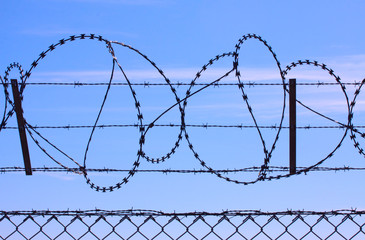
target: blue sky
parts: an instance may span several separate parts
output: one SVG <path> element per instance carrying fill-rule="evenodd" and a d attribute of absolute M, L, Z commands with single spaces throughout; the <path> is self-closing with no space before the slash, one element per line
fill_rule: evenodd
<path fill-rule="evenodd" d="M 364 77 L 365 62 L 364 27 L 363 15 L 365 3 L 361 1 L 176 1 L 59 0 L 4 1 L 1 5 L 0 67 L 2 74 L 11 62 L 20 62 L 26 71 L 35 59 L 52 44 L 71 35 L 95 33 L 111 41 L 119 41 L 138 49 L 156 63 L 172 81 L 190 82 L 203 65 L 216 55 L 233 51 L 240 36 L 250 33 L 260 35 L 273 47 L 283 67 L 300 59 L 309 59 L 327 63 L 345 82 L 361 81 Z M 89 188 L 82 176 L 59 173 L 36 173 L 32 176 L 16 173 L 0 174 L 1 197 L 0 204 L 2 210 L 35 209 L 121 209 L 134 208 L 176 211 L 239 209 L 258 209 L 269 211 L 290 209 L 327 210 L 349 208 L 364 209 L 363 172 L 315 172 L 286 179 L 261 182 L 248 186 L 236 185 L 210 175 L 137 173 L 123 189 L 110 193 L 98 193 Z M 31 125 L 54 125 L 94 124 L 106 87 L 63 87 L 27 86 L 24 92 L 24 115 Z M 85 40 L 62 46 L 47 56 L 33 72 L 29 82 L 105 82 L 109 80 L 112 60 L 104 44 Z M 191 140 L 198 152 L 214 168 L 236 168 L 261 165 L 263 158 L 262 147 L 255 130 L 219 129 L 189 129 Z M 189 100 L 187 110 L 187 124 L 253 124 L 236 86 L 206 89 Z M 96 130 L 89 154 L 88 167 L 130 168 L 138 149 L 138 131 L 134 128 Z M 244 44 L 240 52 L 240 69 L 244 81 L 280 83 L 280 76 L 269 53 L 262 45 L 252 40 Z M 336 129 L 298 130 L 298 166 L 309 166 L 328 154 L 341 139 L 344 131 Z M 347 122 L 345 99 L 339 87 L 298 87 L 298 99 L 341 122 Z M 283 100 L 281 87 L 256 87 L 246 90 L 259 123 L 263 125 L 274 125 L 279 123 Z M 130 91 L 125 87 L 112 87 L 101 120 L 103 124 L 125 124 L 137 122 Z M 135 87 L 146 124 L 176 102 L 170 89 L 165 86 L 147 88 Z M 163 80 L 145 60 L 125 48 L 115 45 L 116 56 L 133 82 L 163 83 Z M 82 163 L 90 130 L 45 130 L 41 133 Z M 156 157 L 165 154 L 175 142 L 178 128 L 153 128 L 147 136 L 145 151 Z M 6 129 L 0 132 L 1 161 L 0 167 L 23 165 L 17 131 Z M 170 160 L 158 166 L 141 159 L 141 169 L 200 169 L 199 164 L 187 146 L 186 140 L 182 140 L 181 146 Z M 364 167 L 364 158 L 358 154 L 348 135 L 342 146 L 324 166 L 351 166 Z M 303 82 L 334 81 L 328 75 L 311 67 L 302 67 L 290 72 L 289 77 L 294 77 Z M 202 75 L 200 82 L 210 82 L 232 69 L 232 59 L 225 58 L 216 63 Z M 283 129 L 271 164 L 286 166 L 288 155 L 288 131 Z M 56 166 L 28 137 L 33 167 Z M 298 107 L 298 125 L 334 125 Z M 112 184 L 123 178 L 123 174 L 95 174 L 91 177 L 99 182 Z M 364 99 L 360 93 L 356 106 L 354 124 L 363 125 Z M 158 122 L 179 124 L 180 112 L 175 108 Z M 273 142 L 274 130 L 263 130 L 267 143 Z M 70 167 L 76 166 L 55 153 L 60 161 Z M 183 97 L 188 87 L 178 87 L 177 94 Z M 253 178 L 253 174 L 240 175 L 231 177 L 240 179 Z M 355 88 L 348 87 L 348 96 L 352 100 Z M 116 82 L 123 82 L 121 72 L 116 72 Z M 16 126 L 16 120 L 13 116 L 7 126 Z M 17 72 L 12 70 L 11 77 L 18 78 Z M 230 76 L 223 81 L 234 82 L 234 78 Z M 287 111 L 284 124 L 288 124 Z"/>

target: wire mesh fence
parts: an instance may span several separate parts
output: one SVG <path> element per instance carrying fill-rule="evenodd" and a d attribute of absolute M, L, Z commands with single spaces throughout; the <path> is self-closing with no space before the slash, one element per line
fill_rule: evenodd
<path fill-rule="evenodd" d="M 325 212 L 295 211 L 276 212 L 246 211 L 225 211 L 217 213 L 201 212 L 169 213 L 146 210 L 132 210 L 114 211 L 93 210 L 89 211 L 0 211 L 0 239 L 7 239 L 365 239 L 365 211 L 351 210 L 341 210 Z"/>

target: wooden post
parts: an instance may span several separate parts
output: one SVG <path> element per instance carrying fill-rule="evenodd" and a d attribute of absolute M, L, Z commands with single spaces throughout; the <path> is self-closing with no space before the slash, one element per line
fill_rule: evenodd
<path fill-rule="evenodd" d="M 289 164 L 290 174 L 295 174 L 296 172 L 296 79 L 289 79 L 289 125 L 290 129 L 289 138 Z"/>
<path fill-rule="evenodd" d="M 23 111 L 21 103 L 20 95 L 18 85 L 18 83 L 16 79 L 11 79 L 11 81 L 13 96 L 17 120 L 19 133 L 21 144 L 22 151 L 26 175 L 32 175 L 31 165 L 30 160 L 29 151 L 28 147 L 26 134 L 25 129 L 25 124 L 23 116 Z"/>

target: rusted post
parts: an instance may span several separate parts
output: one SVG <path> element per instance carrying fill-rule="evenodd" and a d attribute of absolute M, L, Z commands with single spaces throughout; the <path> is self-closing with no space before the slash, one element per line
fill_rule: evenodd
<path fill-rule="evenodd" d="M 296 79 L 289 79 L 289 125 L 290 129 L 289 138 L 289 168 L 290 174 L 295 174 L 296 172 Z"/>
<path fill-rule="evenodd" d="M 19 133 L 21 144 L 22 151 L 26 175 L 32 175 L 32 174 L 29 151 L 28 147 L 26 134 L 25 129 L 25 122 L 23 116 L 23 111 L 21 103 L 20 95 L 18 85 L 18 83 L 16 79 L 11 79 L 11 81 L 13 96 L 17 120 Z"/>

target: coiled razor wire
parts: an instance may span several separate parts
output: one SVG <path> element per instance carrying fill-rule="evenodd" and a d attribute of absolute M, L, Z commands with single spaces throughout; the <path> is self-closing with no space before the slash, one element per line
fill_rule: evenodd
<path fill-rule="evenodd" d="M 365 156 L 365 152 L 358 140 L 358 136 L 365 138 L 365 133 L 359 130 L 362 126 L 353 126 L 352 121 L 357 98 L 365 81 L 357 82 L 350 84 L 358 87 L 354 94 L 353 100 L 350 101 L 346 91 L 346 84 L 342 83 L 341 78 L 330 68 L 325 64 L 309 60 L 300 60 L 292 63 L 282 68 L 276 54 L 271 46 L 261 37 L 255 34 L 248 34 L 239 39 L 235 46 L 234 51 L 217 55 L 206 63 L 196 74 L 183 98 L 178 97 L 176 88 L 184 83 L 172 83 L 162 70 L 148 57 L 133 47 L 120 42 L 108 40 L 99 35 L 91 34 L 82 34 L 64 39 L 55 44 L 50 45 L 46 51 L 42 52 L 39 56 L 31 65 L 30 69 L 24 73 L 20 63 L 13 63 L 6 69 L 3 79 L 0 75 L 1 82 L 4 88 L 5 98 L 5 105 L 0 130 L 15 128 L 6 126 L 8 120 L 14 113 L 14 105 L 9 96 L 8 88 L 9 84 L 8 74 L 15 68 L 19 70 L 20 77 L 20 94 L 22 100 L 25 88 L 32 72 L 45 57 L 57 48 L 75 41 L 86 40 L 93 40 L 105 45 L 112 58 L 112 69 L 108 83 L 98 83 L 93 85 L 107 85 L 107 89 L 96 119 L 93 126 L 74 126 L 78 127 L 88 127 L 92 129 L 90 134 L 82 163 L 74 159 L 37 131 L 38 126 L 34 126 L 25 120 L 25 127 L 31 138 L 42 151 L 65 171 L 82 174 L 92 189 L 103 192 L 119 189 L 124 184 L 128 183 L 130 179 L 138 170 L 142 158 L 152 163 L 164 162 L 172 156 L 180 145 L 182 139 L 185 138 L 191 151 L 205 171 L 229 182 L 246 185 L 255 183 L 259 181 L 284 178 L 319 169 L 319 165 L 332 157 L 342 144 L 349 131 L 355 147 L 361 155 Z M 287 127 L 283 126 L 284 114 L 286 106 L 286 96 L 289 92 L 287 87 L 286 76 L 290 71 L 301 65 L 306 65 L 315 67 L 328 73 L 336 81 L 327 85 L 339 85 L 345 98 L 348 114 L 347 123 L 341 123 L 316 111 L 296 99 L 297 103 L 314 113 L 336 124 L 336 126 L 323 126 L 330 128 L 341 128 L 346 129 L 339 143 L 328 155 L 310 167 L 299 168 L 296 174 L 284 174 L 273 176 L 267 176 L 268 172 L 272 171 L 268 165 L 274 151 L 282 129 Z M 234 126 L 214 125 L 209 125 L 209 127 L 235 127 L 239 128 L 248 127 L 255 128 L 259 136 L 265 156 L 262 164 L 259 168 L 257 178 L 251 181 L 241 181 L 224 176 L 224 171 L 214 169 L 203 159 L 199 155 L 187 131 L 185 121 L 185 112 L 189 98 L 212 86 L 226 85 L 220 81 L 233 74 L 237 81 L 236 85 L 241 93 L 243 101 L 247 108 L 254 123 L 251 127 L 239 125 Z M 87 167 L 88 153 L 95 129 L 105 127 L 98 124 L 101 115 L 111 86 L 116 84 L 128 86 L 132 94 L 137 116 L 137 123 L 124 126 L 127 127 L 138 127 L 140 134 L 137 156 L 130 170 L 126 170 L 126 176 L 116 183 L 109 186 L 100 186 L 94 183 L 87 173 L 92 170 Z M 264 45 L 273 57 L 281 77 L 282 84 L 262 84 L 266 85 L 281 85 L 283 89 L 283 103 L 279 125 L 270 127 L 277 130 L 272 146 L 267 145 L 260 130 L 266 126 L 259 126 L 257 122 L 245 88 L 258 85 L 250 82 L 246 83 L 241 78 L 241 74 L 238 68 L 240 48 L 247 40 L 255 40 Z M 140 56 L 156 69 L 165 82 L 158 85 L 168 85 L 177 102 L 165 110 L 149 124 L 144 123 L 140 104 L 133 86 L 138 85 L 150 86 L 150 83 L 136 84 L 131 82 L 117 58 L 114 51 L 113 45 L 118 45 L 128 49 Z M 147 132 L 155 126 L 180 127 L 179 132 L 175 142 L 167 153 L 155 158 L 147 155 L 143 149 Z M 232 68 L 221 76 L 210 83 L 201 83 L 197 82 L 207 69 L 223 58 L 232 58 Z M 43 148 L 35 136 L 36 135 L 41 138 L 47 144 L 77 165 L 77 168 L 70 168 L 62 164 Z M 160 125 L 156 123 L 165 114 L 177 106 L 180 113 L 180 124 Z M 119 69 L 125 79 L 125 83 L 113 83 L 115 68 Z M 55 83 L 55 85 L 67 85 L 82 86 L 84 83 Z M 206 123 L 196 127 L 208 127 Z M 110 125 L 109 127 L 120 127 L 123 125 Z M 192 90 L 198 86 L 201 87 L 194 91 Z M 318 82 L 318 86 L 326 84 Z M 67 126 L 62 126 L 58 128 L 67 128 Z M 312 127 L 308 126 L 303 128 L 308 129 Z M 340 170 L 346 170 L 345 166 Z"/>
<path fill-rule="evenodd" d="M 0 239 L 33 239 L 37 238 L 48 239 L 62 239 L 66 238 L 77 239 L 321 239 L 363 239 L 365 235 L 365 211 L 356 209 L 325 211 L 295 211 L 291 210 L 276 212 L 267 212 L 256 210 L 236 210 L 216 212 L 168 212 L 138 209 L 122 210 L 106 210 L 96 209 L 94 210 L 59 211 L 42 210 L 22 211 L 0 211 Z"/>

